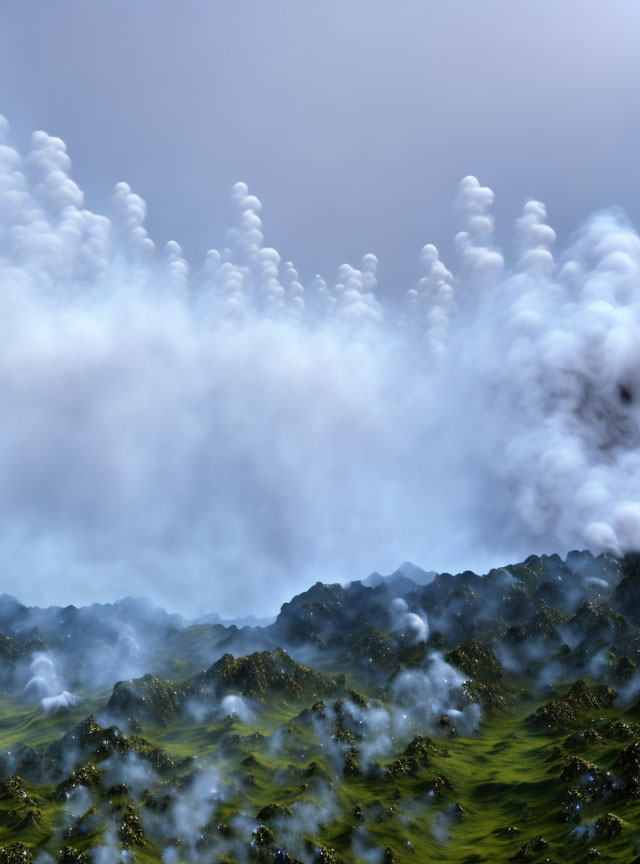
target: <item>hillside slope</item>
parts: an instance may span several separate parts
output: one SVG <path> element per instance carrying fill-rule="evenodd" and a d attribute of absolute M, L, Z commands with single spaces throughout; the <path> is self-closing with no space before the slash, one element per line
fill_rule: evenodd
<path fill-rule="evenodd" d="M 636 555 L 620 559 L 574 552 L 566 559 L 539 557 L 486 574 L 440 574 L 422 585 L 405 576 L 343 586 L 317 584 L 285 605 L 275 622 L 262 629 L 187 623 L 154 611 L 129 638 L 139 644 L 138 662 L 129 650 L 123 670 L 150 663 L 144 674 L 110 679 L 106 669 L 93 687 L 85 672 L 94 663 L 95 628 L 113 652 L 123 638 L 108 611 L 101 631 L 99 613 L 62 611 L 74 648 L 68 651 L 57 642 L 60 611 L 18 611 L 15 630 L 5 615 L 0 712 L 0 862 L 129 862 L 170 864 L 221 861 L 405 864 L 434 860 L 441 862 L 633 862 L 640 837 L 640 617 L 640 570 Z M 73 700 L 49 704 L 41 690 L 68 686 Z M 38 620 L 39 636 L 23 624 Z M 254 650 L 231 653 L 233 644 Z M 212 662 L 196 668 L 202 656 Z"/>

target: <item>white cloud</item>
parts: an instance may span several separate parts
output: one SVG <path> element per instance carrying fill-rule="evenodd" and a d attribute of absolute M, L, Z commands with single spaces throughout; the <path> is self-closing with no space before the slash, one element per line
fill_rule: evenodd
<path fill-rule="evenodd" d="M 109 217 L 86 210 L 62 140 L 37 132 L 25 158 L 7 143 L 0 145 L 0 386 L 4 419 L 0 433 L 0 552 L 8 589 L 27 601 L 77 601 L 142 592 L 183 610 L 268 611 L 313 579 L 349 579 L 411 559 L 429 569 L 484 568 L 521 555 L 584 546 L 621 550 L 640 545 L 640 407 L 640 238 L 618 213 L 596 214 L 577 232 L 569 248 L 551 255 L 555 238 L 541 203 L 528 201 L 516 226 L 514 264 L 493 245 L 492 192 L 469 176 L 459 185 L 459 267 L 447 269 L 431 244 L 422 249 L 422 279 L 405 297 L 379 283 L 377 258 L 367 254 L 358 267 L 342 264 L 333 283 L 318 277 L 304 286 L 294 264 L 265 244 L 260 203 L 241 182 L 232 189 L 231 226 L 225 249 L 209 251 L 203 267 L 189 266 L 177 242 L 157 253 L 144 225 L 147 206 L 125 183 L 118 183 Z"/>

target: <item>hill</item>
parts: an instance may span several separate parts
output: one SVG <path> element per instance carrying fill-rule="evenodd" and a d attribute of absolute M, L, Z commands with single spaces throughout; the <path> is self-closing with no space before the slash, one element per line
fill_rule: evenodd
<path fill-rule="evenodd" d="M 139 864 L 225 862 L 414 864 L 418 861 L 465 862 L 634 862 L 640 830 L 640 616 L 640 559 L 575 552 L 565 558 L 538 555 L 487 573 L 419 575 L 406 566 L 396 574 L 342 585 L 317 583 L 284 604 L 275 621 L 263 626 L 227 626 L 212 616 L 190 623 L 140 601 L 86 608 L 31 609 L 6 596 L 0 599 L 2 691 L 0 697 L 0 862 L 134 862 Z M 63 687 L 74 699 L 59 699 Z"/>

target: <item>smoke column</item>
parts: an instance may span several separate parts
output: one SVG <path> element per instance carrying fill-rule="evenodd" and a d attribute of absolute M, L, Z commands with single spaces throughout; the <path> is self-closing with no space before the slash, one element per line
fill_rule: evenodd
<path fill-rule="evenodd" d="M 294 265 L 264 243 L 260 201 L 240 182 L 232 190 L 229 234 L 222 250 L 211 249 L 202 265 L 189 266 L 175 241 L 158 250 L 145 229 L 145 203 L 124 183 L 117 183 L 108 215 L 92 213 L 70 174 L 70 161 L 62 140 L 37 131 L 24 155 L 11 146 L 7 121 L 0 117 L 0 551 L 6 587 L 26 602 L 83 602 L 142 592 L 180 612 L 268 613 L 316 578 L 331 581 L 359 578 L 409 559 L 428 569 L 481 569 L 532 553 L 584 547 L 618 553 L 640 545 L 640 238 L 620 212 L 595 213 L 576 233 L 566 249 L 553 253 L 555 236 L 541 202 L 527 201 L 515 226 L 513 249 L 501 251 L 493 245 L 492 192 L 472 177 L 462 179 L 455 202 L 461 229 L 456 238 L 457 261 L 446 267 L 432 244 L 423 246 L 416 285 L 378 284 L 376 257 L 368 253 L 356 267 L 344 263 L 332 280 L 318 276 L 303 286 Z"/>

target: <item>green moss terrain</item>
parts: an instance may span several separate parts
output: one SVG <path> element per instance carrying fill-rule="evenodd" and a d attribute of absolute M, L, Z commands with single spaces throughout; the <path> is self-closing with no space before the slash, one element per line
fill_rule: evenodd
<path fill-rule="evenodd" d="M 120 652 L 123 638 L 109 609 L 30 611 L 4 600 L 0 607 L 3 688 L 0 702 L 0 862 L 165 862 L 368 862 L 378 864 L 429 862 L 640 862 L 640 679 L 635 671 L 640 650 L 640 559 L 572 553 L 566 560 L 544 556 L 486 574 L 442 574 L 420 585 L 400 573 L 371 585 L 316 585 L 286 605 L 269 628 L 238 628 L 180 621 L 151 611 L 127 639 L 139 642 L 136 658 L 116 656 L 126 671 L 142 672 L 108 683 L 97 641 Z M 50 662 L 77 702 L 49 709 L 32 695 L 25 678 Z"/>

